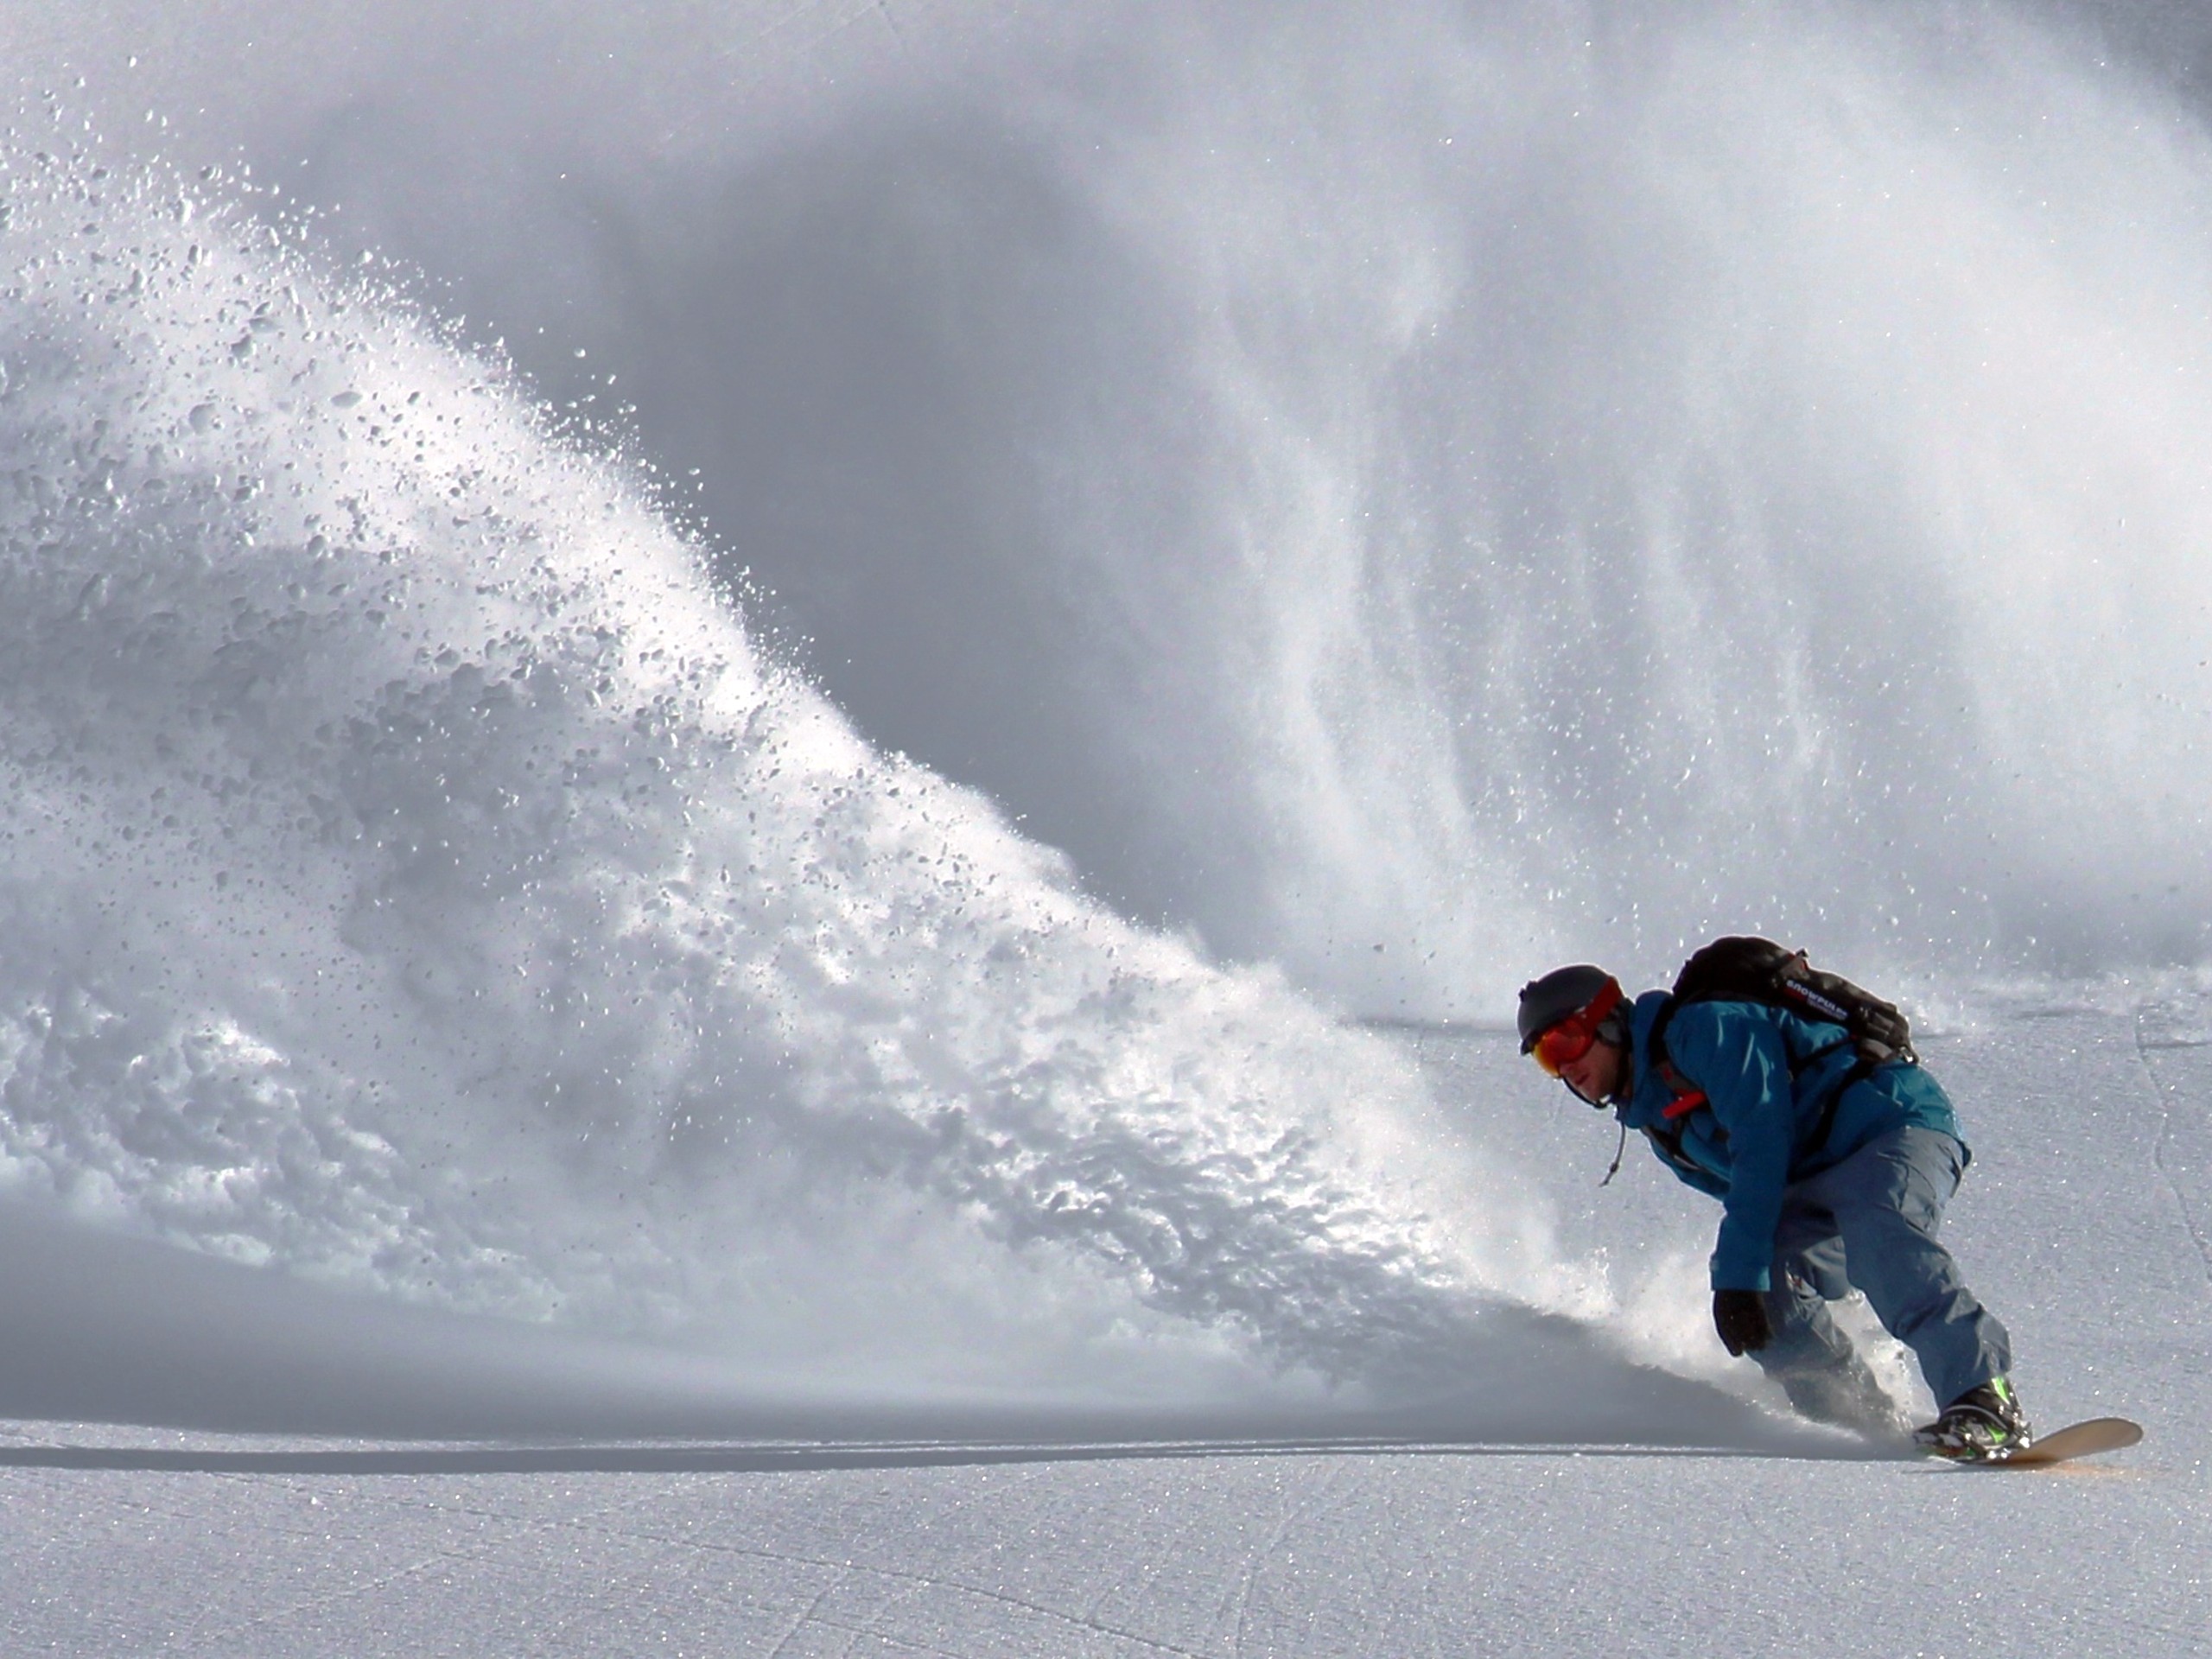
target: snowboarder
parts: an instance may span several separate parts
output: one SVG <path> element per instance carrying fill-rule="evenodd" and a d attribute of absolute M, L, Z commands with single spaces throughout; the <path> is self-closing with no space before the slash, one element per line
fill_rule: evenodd
<path fill-rule="evenodd" d="M 1968 1159 L 1948 1097 L 1912 1056 L 1868 1067 L 1836 1025 L 1758 1001 L 1675 999 L 1659 990 L 1628 1001 L 1612 975 L 1580 964 L 1545 974 L 1519 993 L 1521 1049 L 1583 1100 L 1643 1134 L 1678 1179 L 1720 1199 L 1724 1211 L 1711 1262 L 1713 1325 L 1730 1354 L 1752 1356 L 1806 1415 L 1875 1432 L 1896 1427 L 1895 1408 L 1823 1304 L 1859 1288 L 1886 1329 L 1915 1354 L 1942 1413 L 1913 1440 L 1935 1454 L 1967 1460 L 2003 1459 L 2031 1444 L 2031 1428 L 2012 1383 L 2006 1331 L 1972 1295 L 1936 1231 Z M 1653 1041 L 1664 1014 L 1663 1048 Z"/>

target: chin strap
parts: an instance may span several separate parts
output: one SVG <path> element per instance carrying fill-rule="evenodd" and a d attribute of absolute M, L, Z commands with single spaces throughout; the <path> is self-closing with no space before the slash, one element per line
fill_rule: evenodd
<path fill-rule="evenodd" d="M 1620 1138 L 1614 1158 L 1605 1177 L 1600 1183 L 1600 1189 L 1609 1185 L 1619 1172 L 1624 1157 L 1626 1127 L 1624 1115 L 1620 1121 Z"/>

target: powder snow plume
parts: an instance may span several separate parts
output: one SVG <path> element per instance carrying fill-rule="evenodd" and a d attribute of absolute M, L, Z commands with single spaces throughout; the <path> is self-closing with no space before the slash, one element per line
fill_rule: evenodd
<path fill-rule="evenodd" d="M 499 335 L 550 400 L 633 403 L 639 439 L 709 518 L 721 568 L 759 578 L 759 622 L 810 640 L 810 672 L 858 732 L 987 792 L 1125 915 L 1161 918 L 1339 1006 L 1376 1014 L 1500 1019 L 1529 971 L 1585 957 L 1654 984 L 1718 932 L 1767 931 L 1897 995 L 1929 996 L 1985 976 L 2195 965 L 2212 949 L 2203 490 L 2212 416 L 2206 109 L 2172 54 L 2099 46 L 2110 5 L 1805 3 L 1786 28 L 1728 0 L 1140 4 L 1129 0 L 391 0 L 395 10 L 231 0 L 210 10 L 107 0 L 65 31 L 104 126 L 143 149 L 243 165 L 322 211 L 334 247 L 417 267 L 442 305 Z"/>
<path fill-rule="evenodd" d="M 1454 1175 L 1413 1148 L 1423 1087 L 1396 1050 L 1335 1023 L 1263 970 L 1227 970 L 1101 909 L 983 798 L 860 740 L 823 696 L 758 649 L 691 541 L 656 509 L 647 472 L 558 433 L 513 379 L 391 296 L 321 274 L 302 239 L 161 172 L 22 149 L 8 154 L 7 305 L 0 321 L 0 1191 L 234 1260 L 429 1304 L 728 1347 L 794 1373 L 871 1356 L 910 1377 L 1061 1378 L 1153 1368 L 1395 1385 L 1463 1367 L 1499 1307 L 1562 1309 L 1582 1294 L 1505 1176 Z"/>

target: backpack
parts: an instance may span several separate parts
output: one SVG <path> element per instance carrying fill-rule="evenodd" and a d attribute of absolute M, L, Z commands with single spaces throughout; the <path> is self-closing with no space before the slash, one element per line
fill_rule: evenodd
<path fill-rule="evenodd" d="M 1816 1062 L 1847 1046 L 1855 1049 L 1858 1059 L 1831 1090 L 1810 1145 L 1815 1148 L 1826 1142 L 1843 1094 L 1883 1065 L 1917 1065 L 1908 1020 L 1895 1005 L 1834 974 L 1812 968 L 1805 954 L 1753 936 L 1716 939 L 1694 954 L 1684 965 L 1650 1033 L 1647 1052 L 1678 1101 L 1666 1116 L 1683 1116 L 1705 1096 L 1672 1065 L 1665 1046 L 1665 1031 L 1676 1012 L 1691 1002 L 1721 1001 L 1750 1001 L 1783 1009 L 1808 1020 L 1842 1027 L 1836 1039 L 1790 1062 L 1793 1077 Z"/>

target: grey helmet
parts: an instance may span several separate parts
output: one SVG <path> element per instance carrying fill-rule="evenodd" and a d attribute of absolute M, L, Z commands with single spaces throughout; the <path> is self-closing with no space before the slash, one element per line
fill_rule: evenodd
<path fill-rule="evenodd" d="M 1587 963 L 1558 968 L 1526 984 L 1520 991 L 1517 1020 L 1521 1052 L 1527 1055 L 1547 1030 L 1591 1005 L 1611 986 L 1618 992 L 1618 982 L 1603 969 Z M 1603 1033 L 1625 1045 L 1625 1019 L 1622 1020 L 1618 1035 Z"/>

